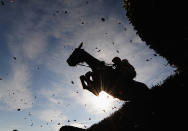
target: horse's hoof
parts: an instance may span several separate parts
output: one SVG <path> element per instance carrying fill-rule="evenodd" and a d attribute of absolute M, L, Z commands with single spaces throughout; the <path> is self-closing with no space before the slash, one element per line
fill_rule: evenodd
<path fill-rule="evenodd" d="M 86 129 L 77 128 L 79 127 L 68 126 L 65 126 L 61 127 L 59 131 L 84 131 Z"/>

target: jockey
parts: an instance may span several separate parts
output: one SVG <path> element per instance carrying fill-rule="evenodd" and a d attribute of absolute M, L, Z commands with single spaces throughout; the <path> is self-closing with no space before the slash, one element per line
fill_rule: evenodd
<path fill-rule="evenodd" d="M 114 62 L 113 66 L 115 67 L 115 72 L 116 70 L 119 75 L 120 73 L 120 76 L 127 79 L 128 80 L 133 80 L 136 76 L 136 72 L 133 66 L 129 63 L 127 59 L 123 59 L 122 61 L 119 57 L 114 57 L 112 60 L 113 64 Z"/>

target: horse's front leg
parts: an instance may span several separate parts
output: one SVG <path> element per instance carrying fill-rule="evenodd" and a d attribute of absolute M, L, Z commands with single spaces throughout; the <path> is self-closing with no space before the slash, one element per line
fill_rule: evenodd
<path fill-rule="evenodd" d="M 82 82 L 83 89 L 86 89 L 91 92 L 95 95 L 98 96 L 99 94 L 99 92 L 96 87 L 96 81 L 93 80 L 93 72 L 89 72 L 91 71 L 88 72 L 84 75 L 80 76 L 81 84 Z M 91 79 L 92 77 L 92 81 Z"/>
<path fill-rule="evenodd" d="M 85 82 L 86 80 L 86 79 L 84 75 L 81 75 L 80 78 L 83 89 L 88 89 L 88 87 Z"/>
<path fill-rule="evenodd" d="M 88 88 L 92 85 L 92 81 L 90 79 L 91 75 L 92 77 L 92 72 L 88 71 L 90 72 L 88 72 L 84 75 L 81 75 L 80 78 L 83 88 L 84 89 L 90 89 Z"/>

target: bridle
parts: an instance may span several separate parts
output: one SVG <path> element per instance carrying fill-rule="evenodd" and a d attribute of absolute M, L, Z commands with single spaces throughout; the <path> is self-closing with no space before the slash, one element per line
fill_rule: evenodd
<path fill-rule="evenodd" d="M 76 65 L 87 67 L 91 67 L 83 64 L 82 64 L 78 64 Z M 105 64 L 108 66 L 114 66 L 114 64 Z"/>
<path fill-rule="evenodd" d="M 89 66 L 82 64 L 78 64 L 77 65 L 86 67 L 90 67 Z"/>

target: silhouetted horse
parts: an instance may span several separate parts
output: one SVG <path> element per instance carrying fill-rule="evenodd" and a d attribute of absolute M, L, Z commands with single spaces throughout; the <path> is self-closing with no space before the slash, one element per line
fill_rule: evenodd
<path fill-rule="evenodd" d="M 80 76 L 80 79 L 84 89 L 86 89 L 92 92 L 93 94 L 98 95 L 100 91 L 104 91 L 116 98 L 118 98 L 127 102 L 126 106 L 123 107 L 126 108 L 126 112 L 124 115 L 126 118 L 125 124 L 131 123 L 129 122 L 135 123 L 131 125 L 138 125 L 144 127 L 140 129 L 144 129 L 148 127 L 147 126 L 149 119 L 150 107 L 149 100 L 150 92 L 146 85 L 140 82 L 138 82 L 134 80 L 126 80 L 125 78 L 121 78 L 121 76 L 111 67 L 113 66 L 107 66 L 104 62 L 99 60 L 95 58 L 85 51 L 85 50 L 81 49 L 81 48 L 83 44 L 82 42 L 79 47 L 75 49 L 68 59 L 67 58 L 67 63 L 71 66 L 75 66 L 83 62 L 87 63 L 91 69 L 92 71 L 93 72 L 88 72 L 84 75 Z M 68 131 L 75 130 L 75 127 L 71 128 L 70 126 L 66 126 L 66 130 L 63 126 L 60 130 L 61 131 L 67 130 Z"/>
<path fill-rule="evenodd" d="M 113 66 L 107 66 L 104 61 L 101 61 L 95 58 L 88 53 L 83 49 L 81 49 L 81 48 L 83 44 L 82 42 L 79 47 L 75 49 L 68 59 L 67 58 L 67 63 L 71 66 L 75 66 L 79 64 L 84 62 L 87 63 L 92 70 L 92 72 L 88 72 L 80 77 L 82 84 L 84 89 L 86 89 L 90 91 L 96 95 L 98 95 L 100 91 L 104 91 L 115 97 L 125 101 L 140 100 L 148 96 L 149 91 L 146 85 L 140 82 L 138 82 L 134 80 L 129 81 L 123 78 L 120 78 L 116 72 L 112 67 Z M 93 83 L 88 83 L 91 82 Z"/>

